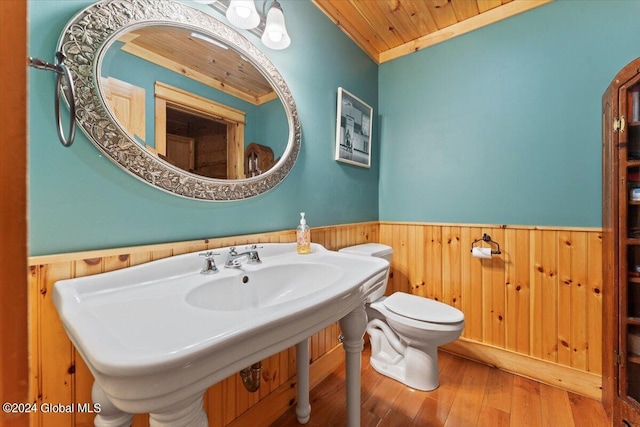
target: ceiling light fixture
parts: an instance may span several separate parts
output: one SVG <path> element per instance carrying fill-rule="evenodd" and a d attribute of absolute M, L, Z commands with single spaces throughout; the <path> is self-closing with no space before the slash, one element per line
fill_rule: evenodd
<path fill-rule="evenodd" d="M 290 45 L 291 41 L 286 29 L 283 11 L 278 1 L 274 0 L 270 7 L 266 17 L 266 24 L 264 32 L 261 38 L 264 45 L 271 49 L 278 50 L 284 49 Z"/>
<path fill-rule="evenodd" d="M 280 3 L 276 0 L 272 1 L 267 12 L 266 5 L 269 0 L 264 0 L 261 13 L 256 8 L 254 0 L 219 0 L 212 3 L 206 3 L 211 7 L 224 14 L 232 25 L 239 28 L 251 31 L 255 34 L 261 37 L 263 44 L 270 49 L 279 50 L 285 49 L 290 45 L 291 41 L 286 28 L 284 14 Z M 194 0 L 203 3 L 208 0 Z"/>
<path fill-rule="evenodd" d="M 256 9 L 254 0 L 232 0 L 226 12 L 226 16 L 230 23 L 235 26 L 242 29 L 247 29 L 247 30 L 255 28 L 259 25 L 261 18 Z"/>

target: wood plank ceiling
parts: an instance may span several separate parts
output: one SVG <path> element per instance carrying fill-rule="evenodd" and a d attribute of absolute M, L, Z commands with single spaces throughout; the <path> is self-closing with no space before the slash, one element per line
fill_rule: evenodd
<path fill-rule="evenodd" d="M 277 95 L 271 85 L 257 68 L 233 49 L 228 49 L 218 42 L 204 35 L 185 29 L 164 25 L 158 25 L 141 28 L 127 33 L 118 40 L 124 43 L 121 50 L 156 64 L 256 105 L 275 99 Z"/>
<path fill-rule="evenodd" d="M 311 0 L 321 10 L 375 61 L 379 64 L 419 50 L 548 3 L 554 0 L 363 0 Z"/>

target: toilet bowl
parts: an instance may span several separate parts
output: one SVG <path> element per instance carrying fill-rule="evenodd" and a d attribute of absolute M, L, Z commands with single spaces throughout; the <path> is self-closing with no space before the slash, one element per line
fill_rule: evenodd
<path fill-rule="evenodd" d="M 368 298 L 366 308 L 368 318 L 367 331 L 370 338 L 371 348 L 370 364 L 378 372 L 416 389 L 426 391 L 437 389 L 439 384 L 437 350 L 439 346 L 454 341 L 460 336 L 464 326 L 464 314 L 456 308 L 434 300 L 398 291 L 388 297 L 384 297 L 388 276 L 381 287 Z M 389 246 L 369 243 L 345 248 L 339 251 L 364 256 L 376 256 L 390 261 L 393 250 Z"/>

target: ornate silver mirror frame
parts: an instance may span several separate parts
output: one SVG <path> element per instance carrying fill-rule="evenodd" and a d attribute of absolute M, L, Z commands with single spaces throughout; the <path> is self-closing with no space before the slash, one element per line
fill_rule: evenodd
<path fill-rule="evenodd" d="M 301 139 L 301 129 L 295 102 L 283 78 L 265 55 L 248 40 L 233 29 L 204 12 L 171 0 L 103 0 L 81 11 L 65 27 L 57 47 L 66 56 L 65 63 L 71 72 L 76 88 L 76 119 L 82 130 L 94 144 L 99 149 L 116 164 L 131 174 L 157 188 L 187 198 L 212 201 L 228 201 L 245 199 L 259 195 L 273 188 L 284 180 L 294 165 L 300 149 Z M 196 31 L 225 43 L 250 60 L 272 85 L 284 106 L 289 128 L 289 138 L 285 152 L 273 168 L 258 176 L 240 180 L 223 180 L 203 177 L 183 171 L 160 159 L 137 143 L 120 125 L 108 109 L 102 97 L 99 77 L 103 57 L 109 46 L 125 32 L 147 26 L 164 24 Z"/>

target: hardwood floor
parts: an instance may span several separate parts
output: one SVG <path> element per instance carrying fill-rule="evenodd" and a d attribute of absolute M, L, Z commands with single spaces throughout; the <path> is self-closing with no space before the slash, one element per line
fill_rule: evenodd
<path fill-rule="evenodd" d="M 600 402 L 518 376 L 466 359 L 444 352 L 439 352 L 440 376 L 440 387 L 432 392 L 420 392 L 375 372 L 368 362 L 371 349 L 366 345 L 363 355 L 362 364 L 361 425 L 368 427 L 433 427 L 437 426 L 452 427 L 536 427 L 540 426 L 557 427 L 601 427 L 610 425 Z M 346 397 L 344 385 L 344 365 L 312 390 L 310 396 L 312 408 L 311 418 L 306 427 L 346 426 Z M 270 426 L 275 427 L 301 426 L 297 423 L 294 406 Z"/>

